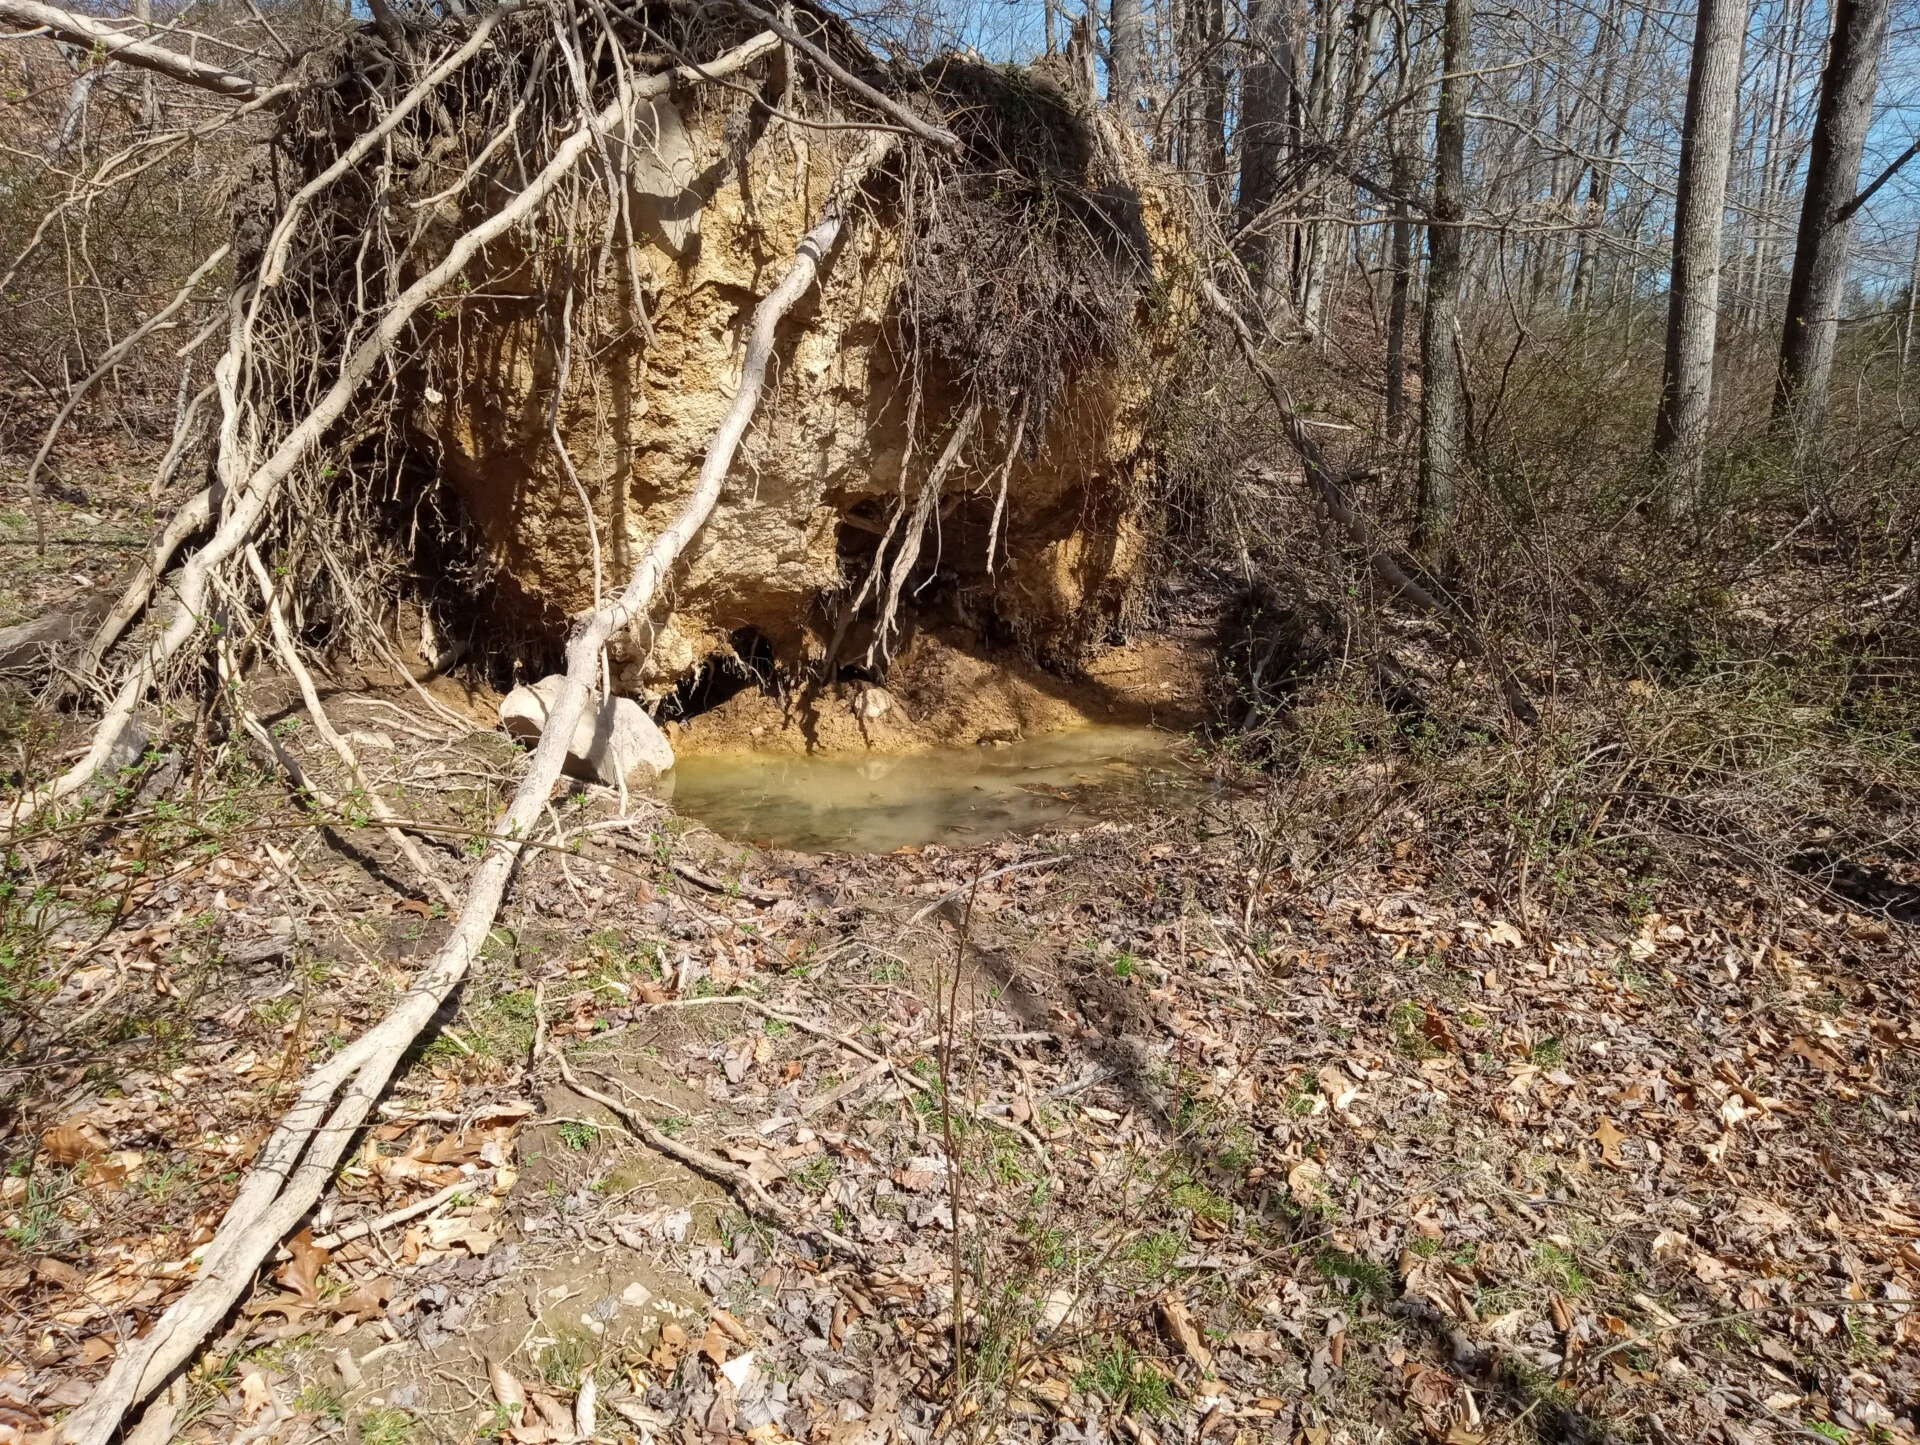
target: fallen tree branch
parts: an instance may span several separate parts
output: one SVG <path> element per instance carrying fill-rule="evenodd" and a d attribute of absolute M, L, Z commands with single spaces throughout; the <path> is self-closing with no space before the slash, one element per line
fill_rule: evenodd
<path fill-rule="evenodd" d="M 869 1061 L 869 1067 L 853 1078 L 869 1082 L 881 1072 L 892 1072 L 903 1086 L 921 1092 L 932 1092 L 937 1086 L 913 1072 L 901 1069 L 892 1054 L 878 1052 L 846 1034 L 837 1033 L 829 1027 L 774 1008 L 754 996 L 735 994 L 673 1000 L 651 1006 L 652 1011 L 735 1004 L 834 1044 Z M 985 1125 L 1015 1133 L 1039 1155 L 1051 1175 L 1051 1163 L 1044 1145 L 1029 1131 L 1010 1118 L 1002 1118 L 966 1101 L 953 1101 L 955 1106 Z M 802 1117 L 807 1117 L 853 1091 L 841 1085 L 801 1106 Z M 1023 867 L 1029 864 L 981 876 L 981 881 Z M 1052 858 L 1039 861 L 1049 863 L 1061 860 Z"/>
<path fill-rule="evenodd" d="M 584 712 L 602 648 L 615 631 L 643 614 L 678 557 L 716 505 L 739 444 L 758 407 L 779 322 L 813 284 L 821 260 L 838 243 L 857 188 L 898 144 L 891 136 L 870 142 L 837 184 L 820 221 L 803 239 L 784 278 L 754 310 L 738 391 L 705 456 L 694 492 L 648 549 L 619 599 L 583 618 L 568 644 L 566 674 L 527 769 L 471 880 L 467 898 L 448 938 L 383 1020 L 314 1069 L 274 1133 L 263 1145 L 206 1251 L 200 1276 L 141 1339 L 127 1341 L 92 1397 L 63 1424 L 59 1438 L 71 1445 L 107 1445 L 127 1413 L 197 1354 L 203 1342 L 245 1292 L 268 1253 L 312 1210 L 407 1050 L 467 973 L 493 926 L 523 844 L 532 834 L 562 773 L 574 727 Z M 577 129 L 541 177 L 557 178 L 592 143 L 591 133 Z M 539 185 L 538 181 L 493 219 L 517 208 Z"/>
<path fill-rule="evenodd" d="M 333 1251 L 347 1243 L 381 1232 L 430 1212 L 458 1196 L 491 1186 L 495 1175 L 493 1169 L 481 1169 L 426 1198 L 370 1219 L 350 1223 L 339 1230 L 312 1240 L 314 1247 Z"/>
<path fill-rule="evenodd" d="M 263 596 L 276 649 L 282 665 L 294 679 L 315 728 L 347 769 L 350 778 L 365 797 L 369 811 L 384 825 L 389 836 L 416 871 L 452 911 L 459 908 L 460 900 L 427 861 L 415 842 L 403 831 L 399 817 L 367 778 L 354 751 L 333 726 L 325 712 L 308 669 L 301 660 L 282 611 L 276 589 L 256 549 L 249 544 L 245 557 Z"/>
<path fill-rule="evenodd" d="M 1209 278 L 1199 277 L 1199 292 L 1210 308 L 1229 327 L 1248 366 L 1259 379 L 1278 412 L 1290 444 L 1326 515 L 1342 529 L 1351 544 L 1364 553 L 1375 576 L 1388 591 L 1444 623 L 1465 652 L 1494 666 L 1502 692 L 1512 712 L 1528 725 L 1538 722 L 1538 712 L 1470 618 L 1449 600 L 1438 596 L 1412 576 L 1380 539 L 1309 431 L 1283 381 L 1263 357 L 1247 323 Z"/>
<path fill-rule="evenodd" d="M 823 1225 L 807 1225 L 768 1193 L 745 1167 L 675 1139 L 617 1099 L 584 1083 L 568 1064 L 560 1048 L 549 1049 L 567 1086 L 577 1094 L 611 1112 L 624 1128 L 648 1148 L 729 1189 L 748 1214 L 790 1234 L 814 1233 L 835 1249 L 864 1265 L 872 1265 L 870 1250 Z"/>
<path fill-rule="evenodd" d="M 788 1232 L 796 1228 L 794 1219 L 744 1167 L 674 1139 L 620 1101 L 582 1082 L 558 1047 L 549 1047 L 549 1056 L 555 1059 L 565 1085 L 578 1095 L 611 1111 L 623 1126 L 649 1148 L 736 1192 L 751 1213 Z"/>
<path fill-rule="evenodd" d="M 852 1038 L 835 1032 L 827 1027 L 774 1008 L 752 995 L 733 994 L 679 999 L 652 1005 L 651 1009 L 676 1009 L 723 1005 L 739 1005 L 768 1018 L 834 1043 L 874 1063 L 887 1062 L 884 1056 Z"/>
<path fill-rule="evenodd" d="M 710 892 L 727 897 L 739 897 L 758 905 L 769 905 L 782 901 L 787 895 L 739 882 L 732 882 L 706 873 L 695 866 L 675 860 L 669 865 L 676 875 Z"/>
<path fill-rule="evenodd" d="M 176 605 L 168 624 L 131 668 L 99 723 L 88 752 L 64 774 L 45 787 L 23 791 L 13 804 L 12 821 L 18 827 L 47 805 L 85 788 L 112 754 L 128 723 L 162 668 L 200 629 L 211 572 L 243 547 L 292 472 L 342 416 L 423 306 L 453 282 L 483 247 L 532 215 L 594 144 L 595 128 L 582 124 L 557 146 L 551 159 L 529 184 L 496 212 L 453 242 L 444 258 L 398 296 L 371 333 L 350 353 L 333 385 L 283 439 L 272 455 L 234 488 L 221 524 L 212 538 L 182 566 L 175 583 Z M 711 74 L 732 73 L 778 43 L 765 33 L 744 43 L 707 67 Z M 664 97 L 678 72 L 645 77 L 630 92 L 638 101 Z M 616 99 L 595 118 L 603 127 L 621 119 L 622 103 Z M 669 556 L 677 556 L 684 537 L 674 545 Z M 647 589 L 648 598 L 659 579 L 655 575 Z"/>
<path fill-rule="evenodd" d="M 836 62 L 824 49 L 805 38 L 778 16 L 750 0 L 734 0 L 739 8 L 810 59 L 823 70 L 916 136 L 952 154 L 960 154 L 963 148 L 960 139 L 950 130 L 928 122 L 900 103 L 857 77 Z"/>
<path fill-rule="evenodd" d="M 951 890 L 921 908 L 909 920 L 907 926 L 912 927 L 923 922 L 941 907 L 965 895 L 978 883 L 985 883 L 1004 876 L 1037 868 L 1048 867 L 1066 860 L 1067 854 L 1046 856 L 1007 865 L 983 874 L 975 881 Z"/>
<path fill-rule="evenodd" d="M 53 36 L 90 52 L 97 50 L 119 62 L 165 75 L 193 86 L 236 99 L 251 100 L 261 92 L 254 80 L 199 60 L 191 56 L 136 39 L 104 23 L 34 0 L 0 0 L 0 20 L 32 30 L 47 29 Z"/>
<path fill-rule="evenodd" d="M 218 247 L 186 280 L 167 304 L 108 350 L 95 368 L 75 386 L 49 426 L 28 468 L 24 484 L 35 513 L 37 545 L 44 554 L 47 538 L 45 499 L 36 483 L 67 420 L 96 384 L 117 367 L 134 348 L 150 334 L 170 323 L 175 314 L 190 300 L 202 280 L 226 258 L 231 250 L 231 242 Z"/>

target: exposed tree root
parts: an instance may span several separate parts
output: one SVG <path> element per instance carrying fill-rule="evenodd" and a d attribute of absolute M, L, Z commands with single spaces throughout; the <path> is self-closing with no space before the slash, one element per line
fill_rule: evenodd
<path fill-rule="evenodd" d="M 705 456 L 693 494 L 648 549 L 620 597 L 584 618 L 568 643 L 566 674 L 537 747 L 469 887 L 468 896 L 447 940 L 387 1016 L 312 1072 L 293 1105 L 260 1152 L 205 1252 L 198 1280 L 160 1318 L 146 1336 L 126 1343 L 91 1398 L 64 1423 L 60 1438 L 70 1445 L 106 1445 L 130 1410 L 188 1362 L 249 1286 L 267 1255 L 317 1203 L 400 1060 L 471 966 L 494 923 L 524 840 L 531 836 L 562 772 L 573 729 L 585 708 L 602 649 L 611 635 L 643 614 L 679 555 L 713 511 L 737 448 L 756 411 L 780 321 L 813 283 L 820 262 L 840 239 L 855 191 L 897 144 L 889 134 L 875 138 L 840 179 L 819 223 L 804 237 L 784 278 L 754 310 L 738 391 Z M 543 175 L 488 224 L 496 235 L 507 212 L 528 213 L 543 179 L 551 186 L 592 143 L 592 132 L 584 127 L 567 138 Z M 471 231 L 455 249 L 469 257 L 479 244 Z M 335 392 L 351 396 L 349 376 L 343 375 Z M 453 275 L 452 256 L 434 274 Z M 749 43 L 763 50 L 772 37 Z"/>
<path fill-rule="evenodd" d="M 22 793 L 13 806 L 12 820 L 16 826 L 30 820 L 41 809 L 86 787 L 106 762 L 161 670 L 199 631 L 213 569 L 229 560 L 249 541 L 287 480 L 347 411 L 358 391 L 373 375 L 423 306 L 456 280 L 482 248 L 534 214 L 593 146 L 599 130 L 622 120 L 628 103 L 618 98 L 560 142 L 546 166 L 504 206 L 453 242 L 444 258 L 399 295 L 367 337 L 350 352 L 335 382 L 280 443 L 269 458 L 231 488 L 221 522 L 213 537 L 183 565 L 174 583 L 175 606 L 166 626 L 130 668 L 96 728 L 90 749 L 80 761 L 44 789 Z M 628 94 L 638 101 L 666 96 L 675 78 L 694 80 L 730 74 L 779 44 L 771 33 L 762 33 L 698 71 L 678 71 L 636 79 Z M 221 363 L 232 371 L 240 359 L 232 347 Z M 245 347 L 244 329 L 234 346 Z"/>
<path fill-rule="evenodd" d="M 399 817 L 367 778 L 353 749 L 333 726 L 322 705 L 311 676 L 299 656 L 272 581 L 254 546 L 249 545 L 245 554 L 264 600 L 277 655 L 283 667 L 295 680 L 315 729 L 344 765 L 374 817 L 386 825 L 386 832 L 414 869 L 452 911 L 461 905 L 458 897 L 439 876 L 414 841 L 401 829 Z"/>
<path fill-rule="evenodd" d="M 1006 505 L 1011 474 L 1024 440 L 1029 403 L 1023 398 L 1019 407 L 1012 436 L 998 481 L 995 502 L 988 527 L 986 558 L 986 569 L 990 577 L 995 572 L 996 546 Z"/>
<path fill-rule="evenodd" d="M 867 653 L 868 663 L 887 652 L 902 591 L 919 557 L 926 529 L 934 516 L 945 480 L 965 448 L 982 411 L 978 397 L 970 400 L 920 490 L 898 548 L 886 570 L 886 587 L 873 641 Z M 882 565 L 882 555 L 877 551 L 874 566 L 876 574 Z"/>
<path fill-rule="evenodd" d="M 74 666 L 81 676 L 90 678 L 129 624 L 149 605 L 157 580 L 164 575 L 174 555 L 190 536 L 209 525 L 212 492 L 205 488 L 183 503 L 173 514 L 151 552 L 128 581 L 121 594 L 99 624 Z"/>

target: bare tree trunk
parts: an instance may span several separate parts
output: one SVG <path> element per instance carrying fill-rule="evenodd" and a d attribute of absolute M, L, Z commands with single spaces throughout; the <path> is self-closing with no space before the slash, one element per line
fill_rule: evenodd
<path fill-rule="evenodd" d="M 1332 142 L 1335 90 L 1343 46 L 1340 0 L 1314 0 L 1313 56 L 1308 75 L 1303 131 L 1312 143 L 1324 146 Z M 1331 226 L 1321 215 L 1327 208 L 1327 182 L 1323 172 L 1301 200 L 1307 218 L 1299 225 L 1300 261 L 1296 297 L 1301 322 L 1308 335 L 1320 336 Z"/>
<path fill-rule="evenodd" d="M 1138 103 L 1142 93 L 1143 69 L 1143 20 L 1140 0 L 1111 0 L 1110 15 L 1108 101 L 1117 108 L 1129 127 L 1138 125 Z"/>
<path fill-rule="evenodd" d="M 1900 366 L 1903 373 L 1910 359 L 1914 338 L 1917 305 L 1920 306 L 1920 233 L 1916 233 L 1914 254 L 1909 277 L 1909 287 L 1899 353 Z"/>
<path fill-rule="evenodd" d="M 1399 441 L 1405 426 L 1405 377 L 1407 316 L 1412 279 L 1414 224 L 1406 200 L 1395 201 L 1390 240 L 1391 285 L 1388 310 L 1385 371 L 1385 429 L 1389 441 Z M 1404 197 L 1412 175 L 1411 159 L 1396 152 L 1392 172 L 1396 192 Z"/>
<path fill-rule="evenodd" d="M 1288 0 L 1251 0 L 1248 13 L 1250 56 L 1243 85 L 1240 136 L 1240 180 L 1237 208 L 1239 225 L 1256 227 L 1241 247 L 1241 257 L 1252 276 L 1263 315 L 1270 320 L 1284 296 L 1282 254 L 1275 218 L 1267 214 L 1279 198 L 1281 174 L 1290 140 L 1294 79 L 1292 68 L 1291 14 Z"/>
<path fill-rule="evenodd" d="M 1627 63 L 1624 90 L 1609 131 L 1604 160 L 1595 165 L 1590 176 L 1586 215 L 1572 289 L 1572 307 L 1577 311 L 1585 309 L 1594 293 L 1600 246 L 1599 237 L 1605 225 L 1628 119 L 1637 101 L 1651 19 L 1643 9 Z"/>
<path fill-rule="evenodd" d="M 1464 446 L 1463 379 L 1457 349 L 1457 319 L 1462 267 L 1467 106 L 1472 82 L 1466 71 L 1469 65 L 1472 0 L 1446 0 L 1441 60 L 1442 72 L 1436 120 L 1434 189 L 1428 232 L 1429 265 L 1422 333 L 1422 449 L 1419 473 L 1417 536 L 1419 547 L 1436 557 L 1446 551 L 1456 516 Z"/>
<path fill-rule="evenodd" d="M 1186 134 L 1184 138 L 1183 166 L 1217 214 L 1227 190 L 1225 123 L 1227 104 L 1224 48 L 1225 16 L 1223 0 L 1188 0 L 1185 40 L 1186 58 L 1182 70 L 1193 78 L 1187 85 Z"/>
<path fill-rule="evenodd" d="M 1415 193 L 1424 162 L 1422 141 L 1410 115 L 1416 111 L 1410 100 L 1425 86 L 1428 62 L 1423 50 L 1417 52 L 1406 13 L 1401 11 L 1396 26 L 1396 62 L 1400 107 L 1388 121 L 1391 185 L 1395 193 L 1388 243 L 1391 275 L 1386 338 L 1385 423 L 1388 440 L 1398 442 L 1406 430 L 1406 340 L 1408 312 L 1415 281 L 1415 249 L 1417 234 L 1410 198 Z"/>
<path fill-rule="evenodd" d="M 156 79 L 152 71 L 144 71 L 141 80 L 141 124 L 148 129 L 154 129 L 159 123 L 158 95 Z M 151 27 L 151 0 L 133 0 L 131 13 L 140 24 L 140 31 L 145 34 Z"/>
<path fill-rule="evenodd" d="M 1733 125 L 1748 0 L 1699 0 L 1690 79 L 1684 119 L 1676 208 L 1662 395 L 1654 433 L 1653 455 L 1685 479 L 1696 478 L 1703 462 L 1710 417 L 1725 204 Z"/>
<path fill-rule="evenodd" d="M 1223 208 L 1230 182 L 1228 171 L 1226 122 L 1228 106 L 1226 52 L 1226 15 L 1224 0 L 1202 0 L 1201 11 L 1205 26 L 1205 46 L 1202 68 L 1203 82 L 1204 166 L 1208 179 L 1208 193 L 1216 209 Z"/>
<path fill-rule="evenodd" d="M 1889 13 L 1889 0 L 1837 0 L 1828 60 L 1812 142 L 1781 345 L 1772 419 L 1777 429 L 1804 442 L 1817 434 L 1824 420 L 1849 257 L 1852 211 L 1877 85 L 1878 65 Z"/>

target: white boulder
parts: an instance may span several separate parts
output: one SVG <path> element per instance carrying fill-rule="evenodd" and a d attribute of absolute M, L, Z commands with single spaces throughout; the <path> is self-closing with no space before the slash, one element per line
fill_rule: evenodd
<path fill-rule="evenodd" d="M 856 716 L 865 721 L 876 721 L 894 707 L 894 700 L 885 689 L 877 686 L 868 686 L 860 692 L 854 700 L 853 709 Z"/>
<path fill-rule="evenodd" d="M 568 745 L 567 772 L 615 787 L 623 780 L 630 785 L 649 783 L 675 766 L 671 745 L 644 710 L 632 699 L 618 696 L 593 704 L 591 700 L 576 725 Z M 501 723 L 510 735 L 529 743 L 540 736 L 565 679 L 556 673 L 533 684 L 516 687 L 503 701 L 500 708 Z"/>

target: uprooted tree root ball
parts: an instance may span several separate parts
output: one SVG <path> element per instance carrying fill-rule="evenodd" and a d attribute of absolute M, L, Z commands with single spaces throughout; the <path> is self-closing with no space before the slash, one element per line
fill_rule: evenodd
<path fill-rule="evenodd" d="M 59 1441 L 572 1440 L 614 1435 L 824 1445 L 1005 1438 L 1353 1445 L 1397 1426 L 1449 1445 L 1704 1437 L 1737 1445 L 1803 1411 L 1835 1445 L 1909 1439 L 1920 1356 L 1916 1195 L 1900 1154 L 1920 1098 L 1912 988 L 1917 804 L 1911 504 L 1856 474 L 1806 505 L 1798 462 L 1728 457 L 1721 514 L 1588 436 L 1613 414 L 1585 399 L 1556 430 L 1514 413 L 1548 384 L 1608 392 L 1633 366 L 1578 325 L 1545 363 L 1520 305 L 1504 367 L 1470 327 L 1434 326 L 1462 383 L 1418 476 L 1403 437 L 1415 176 L 1379 189 L 1336 114 L 1460 101 L 1464 64 L 1419 80 L 1420 9 L 1318 7 L 1300 113 L 1275 118 L 1280 49 L 1184 6 L 1180 85 L 1135 105 L 1116 2 L 1103 103 L 1089 23 L 1031 67 L 886 45 L 895 10 L 844 21 L 820 0 L 544 0 L 261 9 L 104 21 L 30 0 L 0 0 L 46 128 L 0 160 L 3 294 L 31 293 L 32 345 L 1 345 L 0 441 L 21 455 L 37 564 L 134 548 L 121 578 L 69 573 L 90 603 L 0 633 L 0 735 L 20 756 L 0 806 L 0 1147 L 0 1242 L 1 1442 L 50 1421 Z M 753 780 L 792 768 L 819 804 L 824 774 L 911 834 L 795 829 L 780 849 L 760 827 L 785 807 Z M 606 736 L 626 726 L 681 783 L 646 793 Z M 1386 24 L 1405 45 L 1398 99 L 1368 90 Z M 69 471 L 148 502 L 95 517 Z M 111 299 L 93 245 L 116 202 L 110 273 L 147 278 Z M 1398 337 L 1375 390 L 1359 317 Z M 1524 237 L 1529 291 L 1570 262 Z M 703 812 L 696 768 L 755 812 Z M 1428 236 L 1476 247 L 1449 219 L 1437 173 Z M 1367 229 L 1392 226 L 1398 252 L 1369 270 Z"/>
<path fill-rule="evenodd" d="M 923 77 L 891 73 L 824 13 L 781 22 L 748 5 L 695 14 L 542 4 L 416 29 L 390 16 L 305 60 L 282 85 L 279 126 L 241 197 L 234 236 L 121 351 L 131 349 L 216 275 L 227 275 L 224 313 L 197 340 L 225 342 L 192 404 L 182 408 L 168 464 L 209 474 L 85 647 L 110 699 L 85 755 L 50 785 L 25 788 L 11 809 L 16 829 L 51 818 L 115 757 L 149 696 L 190 692 L 210 653 L 226 710 L 323 815 L 362 806 L 388 827 L 411 867 L 458 915 L 451 934 L 386 1018 L 316 1069 L 259 1155 L 207 1250 L 198 1277 L 64 1426 L 66 1439 L 101 1441 L 193 1355 L 266 1256 L 313 1205 L 402 1055 L 465 973 L 488 935 L 524 840 L 540 818 L 591 690 L 606 686 L 616 638 L 640 671 L 664 648 L 654 600 L 719 505 L 770 373 L 818 374 L 783 322 L 825 280 L 828 291 L 796 329 L 829 323 L 837 284 L 856 293 L 849 325 L 866 328 L 865 367 L 891 372 L 863 445 L 891 426 L 891 474 L 869 464 L 866 490 L 891 504 L 859 589 L 832 608 L 832 641 L 805 659 L 828 673 L 863 606 L 873 608 L 865 664 L 884 668 L 923 543 L 942 517 L 943 488 L 964 474 L 981 494 L 998 471 L 982 569 L 991 577 L 996 543 L 1017 576 L 1032 549 L 1013 543 L 1007 481 L 1020 461 L 1092 450 L 1041 502 L 1064 515 L 1088 506 L 1106 458 L 1084 442 L 1114 430 L 1113 396 L 1068 421 L 1069 389 L 1103 366 L 1111 393 L 1135 325 L 1153 250 L 1118 150 L 1054 82 L 958 63 Z M 452 893 L 330 723 L 299 655 L 302 637 L 390 653 L 388 619 L 423 560 L 444 562 L 419 605 L 428 625 L 511 591 L 472 483 L 508 404 L 516 460 L 564 478 L 587 547 L 554 595 L 511 575 L 531 626 L 572 618 L 564 678 L 534 757 L 461 896 Z M 729 184 L 754 273 L 742 371 L 715 388 L 726 405 L 704 425 L 696 480 L 635 499 L 636 464 L 601 469 L 578 416 L 613 398 L 615 450 L 645 450 L 628 409 L 663 410 L 646 381 L 702 323 L 679 313 L 714 299 L 706 286 L 671 287 L 728 244 L 695 224 Z M 317 787 L 248 700 L 251 658 L 269 650 L 300 683 L 307 709 L 355 784 L 346 804 Z M 786 197 L 769 190 L 766 133 L 785 136 Z M 988 435 L 998 438 L 997 468 L 976 460 Z M 1099 588 L 1065 586 L 1069 612 Z M 702 585 L 697 558 L 676 604 Z"/>

